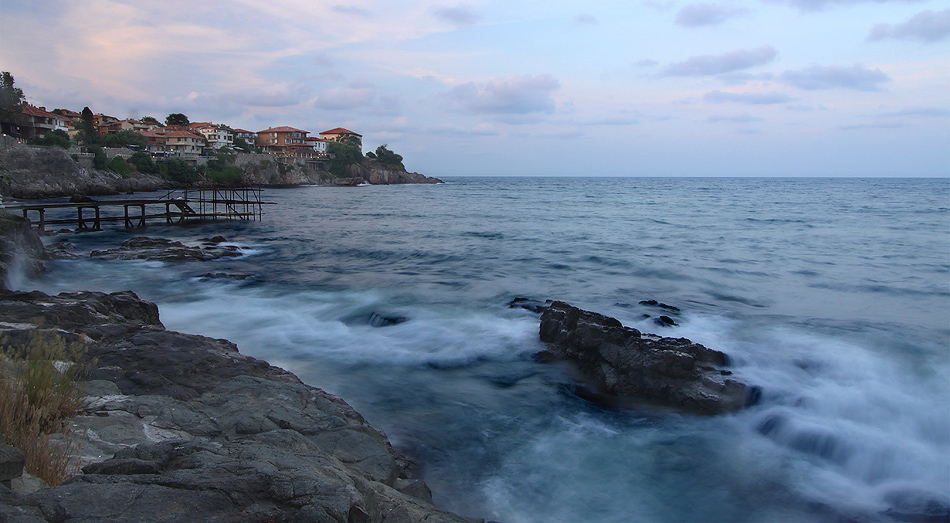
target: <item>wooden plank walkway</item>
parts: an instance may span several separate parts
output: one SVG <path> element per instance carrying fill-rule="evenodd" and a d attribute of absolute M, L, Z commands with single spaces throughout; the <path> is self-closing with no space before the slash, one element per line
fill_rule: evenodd
<path fill-rule="evenodd" d="M 21 211 L 23 216 L 40 230 L 44 230 L 46 226 L 76 224 L 78 231 L 89 230 L 101 230 L 104 223 L 121 222 L 126 228 L 145 227 L 149 220 L 161 219 L 166 224 L 171 225 L 200 220 L 230 220 L 261 221 L 263 213 L 263 205 L 271 205 L 275 203 L 261 201 L 261 187 L 240 187 L 236 188 L 212 188 L 172 191 L 158 198 L 142 199 L 88 200 L 90 201 L 7 205 L 5 209 L 9 212 Z M 65 209 L 75 209 L 75 216 L 70 218 L 66 212 L 57 212 Z M 120 206 L 124 209 L 122 214 L 116 214 Z M 54 216 L 46 217 L 49 210 Z"/>

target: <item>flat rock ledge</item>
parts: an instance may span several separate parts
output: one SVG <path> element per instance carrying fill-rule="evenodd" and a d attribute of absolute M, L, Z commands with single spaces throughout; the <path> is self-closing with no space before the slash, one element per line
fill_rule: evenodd
<path fill-rule="evenodd" d="M 683 338 L 666 338 L 641 334 L 638 330 L 623 326 L 619 320 L 580 309 L 556 300 L 542 311 L 539 337 L 549 348 L 541 354 L 543 358 L 567 363 L 583 383 L 593 389 L 592 399 L 605 404 L 627 407 L 664 407 L 695 414 L 711 415 L 738 410 L 755 402 L 760 392 L 758 387 L 749 386 L 729 377 L 732 373 L 725 368 L 729 360 L 725 354 Z"/>
<path fill-rule="evenodd" d="M 137 237 L 124 241 L 119 248 L 103 250 L 94 250 L 90 253 L 91 257 L 103 259 L 127 260 L 186 261 L 207 261 L 223 257 L 233 257 L 242 255 L 239 249 L 236 245 L 224 244 L 227 240 L 222 237 L 217 237 L 203 240 L 200 245 L 187 245 L 180 241 L 161 238 Z M 53 257 L 53 253 L 48 253 Z"/>
<path fill-rule="evenodd" d="M 86 410 L 72 420 L 80 439 L 82 472 L 58 486 L 25 491 L 0 484 L 0 522 L 297 522 L 475 522 L 434 507 L 428 486 L 413 472 L 417 468 L 392 448 L 385 435 L 341 399 L 303 383 L 291 373 L 242 354 L 230 341 L 168 331 L 160 323 L 157 307 L 128 291 L 110 294 L 95 292 L 63 293 L 54 297 L 40 292 L 0 291 L 0 335 L 10 344 L 22 342 L 37 332 L 84 344 L 89 358 L 95 358 L 86 387 Z"/>

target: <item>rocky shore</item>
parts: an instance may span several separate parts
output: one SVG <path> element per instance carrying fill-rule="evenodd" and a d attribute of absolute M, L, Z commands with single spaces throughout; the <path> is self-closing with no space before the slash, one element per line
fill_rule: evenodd
<path fill-rule="evenodd" d="M 457 522 L 474 521 L 434 507 L 429 489 L 419 477 L 417 468 L 391 446 L 386 437 L 341 399 L 303 383 L 293 374 L 243 354 L 230 341 L 169 331 L 162 326 L 157 305 L 142 300 L 130 291 L 108 294 L 97 292 L 62 293 L 57 296 L 1 289 L 0 298 L 0 335 L 10 344 L 22 343 L 37 331 L 83 345 L 93 365 L 85 383 L 86 409 L 71 422 L 80 440 L 81 473 L 53 488 L 19 473 L 16 452 L 0 444 L 0 521 L 45 522 L 97 521 L 178 522 L 272 521 L 369 522 Z M 0 260 L 27 259 L 29 268 L 39 269 L 38 240 L 23 219 L 0 212 Z M 0 266 L 0 276 L 6 278 L 10 262 Z"/>
<path fill-rule="evenodd" d="M 30 199 L 65 197 L 76 195 L 92 196 L 174 189 L 182 185 L 153 175 L 134 172 L 125 178 L 111 171 L 83 167 L 65 150 L 57 147 L 35 146 L 0 141 L 0 194 L 7 198 Z M 271 155 L 257 154 L 240 154 L 235 157 L 234 164 L 243 171 L 244 181 L 249 184 L 277 187 L 287 187 L 307 185 L 352 186 L 369 183 L 374 185 L 391 184 L 442 183 L 439 179 L 409 172 L 384 168 L 369 159 L 349 167 L 346 177 L 334 177 L 325 171 L 294 162 L 282 163 Z"/>

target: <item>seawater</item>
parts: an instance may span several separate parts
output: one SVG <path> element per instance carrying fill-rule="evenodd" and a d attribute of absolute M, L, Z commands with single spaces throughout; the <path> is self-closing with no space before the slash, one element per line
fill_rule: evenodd
<path fill-rule="evenodd" d="M 190 240 L 223 234 L 244 256 L 201 263 L 168 263 L 79 259 L 53 262 L 46 276 L 16 286 L 47 291 L 131 289 L 158 304 L 166 328 L 234 340 L 243 352 L 292 370 L 305 381 L 344 398 L 422 465 L 437 504 L 460 513 L 508 522 L 743 521 L 889 521 L 883 512 L 897 499 L 950 497 L 950 179 L 891 179 L 451 178 L 446 184 L 344 188 L 312 187 L 266 190 L 264 220 L 61 235 L 48 241 L 70 240 L 83 252 L 143 234 Z M 714 417 L 601 409 L 577 397 L 563 370 L 531 359 L 540 346 L 537 315 L 506 305 L 514 297 L 560 300 L 614 317 L 641 331 L 688 338 L 731 355 L 735 377 L 763 388 L 762 402 L 742 412 Z M 664 312 L 638 303 L 652 298 L 681 308 L 675 328 L 658 327 L 651 319 Z M 372 325 L 372 314 L 406 321 L 382 327 Z M 249 276 L 245 279 L 204 277 L 211 272 Z"/>

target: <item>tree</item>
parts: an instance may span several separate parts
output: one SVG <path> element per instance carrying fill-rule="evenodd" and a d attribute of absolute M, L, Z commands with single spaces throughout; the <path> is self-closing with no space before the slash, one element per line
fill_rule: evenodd
<path fill-rule="evenodd" d="M 94 120 L 94 115 L 88 106 L 83 108 L 81 115 L 81 131 L 82 135 L 81 138 L 84 144 L 91 145 L 95 143 L 98 137 L 95 127 Z"/>
<path fill-rule="evenodd" d="M 2 132 L 9 134 L 14 134 L 17 120 L 22 112 L 22 107 L 24 102 L 22 89 L 14 87 L 15 80 L 11 73 L 4 71 L 0 77 L 0 127 L 2 127 Z"/>
<path fill-rule="evenodd" d="M 143 149 L 147 146 L 147 140 L 144 136 L 137 132 L 129 130 L 121 130 L 114 133 L 108 133 L 100 138 L 101 145 L 108 147 L 127 147 L 133 145 Z"/>
<path fill-rule="evenodd" d="M 328 151 L 331 157 L 329 164 L 329 172 L 338 177 L 342 177 L 346 176 L 347 166 L 358 163 L 362 157 L 362 153 L 357 146 L 342 142 L 328 142 Z"/>
<path fill-rule="evenodd" d="M 109 169 L 115 172 L 124 178 L 128 178 L 131 173 L 131 169 L 125 159 L 120 156 L 115 156 L 108 164 Z"/>
<path fill-rule="evenodd" d="M 198 173 L 196 169 L 183 161 L 177 158 L 161 164 L 161 175 L 166 179 L 182 183 L 193 183 L 198 180 Z"/>
<path fill-rule="evenodd" d="M 134 166 L 136 170 L 142 173 L 153 174 L 158 174 L 160 171 L 159 166 L 155 164 L 150 154 L 141 151 L 137 151 L 131 155 L 128 161 L 130 163 Z"/>
<path fill-rule="evenodd" d="M 236 148 L 244 150 L 249 152 L 253 152 L 253 148 L 241 137 L 236 137 L 238 138 L 234 138 L 233 145 Z"/>
<path fill-rule="evenodd" d="M 66 132 L 59 129 L 55 129 L 46 133 L 44 136 L 31 140 L 30 144 L 49 146 L 57 146 L 66 149 L 70 148 L 70 140 L 69 136 Z"/>
<path fill-rule="evenodd" d="M 190 124 L 190 122 L 187 116 L 181 113 L 172 113 L 167 116 L 165 120 L 165 124 L 169 126 L 175 125 L 176 126 L 186 126 Z"/>
<path fill-rule="evenodd" d="M 405 171 L 405 168 L 402 162 L 403 158 L 401 155 L 395 153 L 387 148 L 387 144 L 383 144 L 377 148 L 375 155 L 379 164 L 382 166 L 393 168 Z"/>
<path fill-rule="evenodd" d="M 160 122 L 155 118 L 151 116 L 145 116 L 141 118 L 141 122 L 155 124 L 160 124 Z"/>

